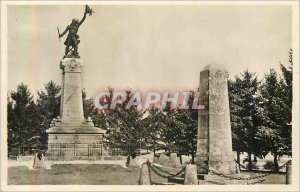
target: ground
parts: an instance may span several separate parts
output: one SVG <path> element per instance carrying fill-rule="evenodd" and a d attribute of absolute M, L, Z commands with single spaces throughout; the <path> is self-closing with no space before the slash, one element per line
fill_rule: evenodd
<path fill-rule="evenodd" d="M 44 185 L 48 184 L 63 185 L 99 185 L 103 184 L 110 185 L 137 185 L 138 183 L 140 169 L 132 169 L 124 168 L 119 165 L 92 164 L 58 164 L 56 165 L 52 165 L 52 168 L 47 170 L 29 170 L 26 166 L 18 167 L 12 167 L 8 169 L 8 184 L 13 185 L 15 184 L 20 185 Z"/>
<path fill-rule="evenodd" d="M 10 167 L 8 170 L 8 185 L 44 185 L 48 184 L 63 185 L 75 185 L 73 184 L 82 185 L 138 185 L 139 181 L 140 168 L 125 168 L 119 165 L 95 164 L 53 164 L 51 169 L 43 170 L 31 170 L 24 166 L 14 167 Z M 285 174 L 272 174 L 272 175 L 265 177 L 266 181 L 261 184 L 285 184 Z M 159 177 L 152 172 L 152 179 L 154 182 L 163 183 L 167 182 L 167 179 Z M 201 184 L 210 184 L 205 182 L 201 182 Z"/>
<path fill-rule="evenodd" d="M 66 185 L 75 185 L 73 184 L 83 185 L 139 185 L 140 168 L 126 168 L 126 158 L 123 160 L 112 160 L 90 161 L 45 161 L 47 169 L 45 170 L 32 170 L 33 160 L 31 157 L 31 159 L 15 160 L 8 160 L 8 184 L 13 185 L 43 185 L 47 184 Z M 263 178 L 261 178 L 266 180 L 261 184 L 285 184 L 285 173 L 273 174 Z M 156 183 L 166 183 L 168 179 L 157 176 L 152 170 L 151 175 L 152 181 Z M 149 154 L 147 155 L 139 156 L 138 159 L 139 164 L 141 164 L 149 159 L 152 163 L 153 159 L 153 154 Z M 267 160 L 272 160 L 271 156 L 263 160 L 258 159 L 257 166 L 260 170 L 264 171 L 263 166 Z M 290 158 L 281 158 L 278 164 L 282 165 L 287 162 Z M 187 156 L 183 156 L 183 163 L 186 163 L 190 161 L 191 157 Z M 200 184 L 211 184 L 204 181 L 200 181 Z M 280 171 L 284 172 L 285 168 Z M 173 174 L 179 171 L 175 171 Z M 245 174 L 249 174 L 244 172 L 243 172 Z"/>

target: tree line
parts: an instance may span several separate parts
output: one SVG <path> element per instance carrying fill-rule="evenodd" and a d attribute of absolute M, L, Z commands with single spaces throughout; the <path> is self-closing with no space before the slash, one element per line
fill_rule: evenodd
<path fill-rule="evenodd" d="M 228 81 L 233 147 L 237 154 L 237 160 L 240 165 L 240 153 L 248 153 L 248 169 L 253 170 L 252 158 L 264 158 L 270 151 L 274 156 L 275 171 L 278 167 L 278 157 L 285 155 L 292 155 L 292 78 L 293 54 L 290 49 L 288 64 L 280 64 L 280 74 L 272 68 L 260 81 L 255 73 L 246 70 Z M 142 143 L 146 149 L 155 152 L 161 148 L 169 152 L 175 151 L 180 154 L 191 155 L 193 163 L 195 158 L 197 141 L 198 111 L 192 108 L 195 91 L 191 91 L 188 101 L 189 109 L 173 109 L 169 102 L 165 109 L 153 106 L 145 110 L 140 110 L 133 106 L 129 109 L 124 109 L 134 91 L 130 89 L 126 90 L 127 100 L 113 109 L 108 108 L 102 110 L 96 109 L 92 98 L 87 98 L 85 90 L 82 92 L 85 118 L 91 117 L 96 127 L 106 129 L 105 141 L 106 145 L 123 145 L 134 146 Z M 60 95 L 61 87 L 52 81 L 44 84 L 44 90 L 37 91 L 37 98 L 35 102 L 28 86 L 23 83 L 19 84 L 16 90 L 8 94 L 7 104 L 8 116 L 8 151 L 15 147 L 19 148 L 18 154 L 24 154 L 29 152 L 33 146 L 37 148 L 47 148 L 47 135 L 45 131 L 49 128 L 52 119 L 60 115 Z M 107 88 L 110 94 L 101 99 L 102 104 L 111 104 L 114 88 Z M 134 155 L 129 149 L 127 155 Z"/>

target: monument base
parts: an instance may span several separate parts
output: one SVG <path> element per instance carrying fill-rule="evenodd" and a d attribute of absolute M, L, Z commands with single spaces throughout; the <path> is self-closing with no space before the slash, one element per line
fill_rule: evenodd
<path fill-rule="evenodd" d="M 197 170 L 198 174 L 207 174 L 211 171 L 214 171 L 220 174 L 228 175 L 232 175 L 237 173 L 238 171 L 238 169 L 234 160 L 230 155 L 226 156 L 212 156 L 206 157 L 200 156 L 196 157 L 195 162 L 197 165 Z M 204 160 L 208 158 L 211 160 Z"/>
<path fill-rule="evenodd" d="M 48 136 L 48 149 L 46 153 L 46 158 L 49 160 L 79 160 L 90 159 L 94 160 L 99 159 L 106 153 L 103 144 L 103 137 L 105 130 L 92 126 L 87 123 L 56 123 L 59 124 L 47 130 Z"/>

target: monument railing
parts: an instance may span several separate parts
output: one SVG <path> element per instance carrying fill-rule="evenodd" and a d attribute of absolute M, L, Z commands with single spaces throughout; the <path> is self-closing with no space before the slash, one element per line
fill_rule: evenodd
<path fill-rule="evenodd" d="M 109 154 L 112 156 L 127 156 L 125 155 L 135 153 L 137 156 L 142 155 L 142 151 L 145 147 L 145 145 L 143 144 L 138 143 L 136 144 L 110 144 L 109 147 Z"/>
<path fill-rule="evenodd" d="M 103 154 L 103 144 L 89 143 L 50 143 L 52 144 L 48 144 L 48 148 L 47 153 L 46 151 L 47 156 L 56 156 L 60 157 L 61 156 L 68 157 L 84 156 L 88 157 L 97 156 L 102 156 Z"/>

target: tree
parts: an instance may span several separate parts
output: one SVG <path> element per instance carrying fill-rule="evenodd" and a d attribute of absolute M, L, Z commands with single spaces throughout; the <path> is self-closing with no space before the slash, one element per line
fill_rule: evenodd
<path fill-rule="evenodd" d="M 161 139 L 162 141 L 165 145 L 165 150 L 169 152 L 173 152 L 178 151 L 178 148 L 176 144 L 176 141 L 178 141 L 182 127 L 183 126 L 179 120 L 178 119 L 178 112 L 177 110 L 166 107 L 167 108 L 163 110 L 163 115 L 164 113 L 163 119 L 162 119 L 165 126 L 162 127 L 161 134 Z"/>
<path fill-rule="evenodd" d="M 114 89 L 109 89 L 110 94 L 105 101 L 110 105 L 108 109 L 104 110 L 108 127 L 105 137 L 109 145 L 122 145 L 128 146 L 126 152 L 127 156 L 135 157 L 134 145 L 135 146 L 139 145 L 145 134 L 141 121 L 144 115 L 144 111 L 138 110 L 136 106 L 132 106 L 130 109 L 126 109 L 127 104 L 132 96 L 132 91 L 127 89 L 126 94 L 126 100 L 121 104 L 117 104 L 116 108 L 110 109 L 112 94 Z"/>
<path fill-rule="evenodd" d="M 46 129 L 48 129 L 53 118 L 57 118 L 60 114 L 61 93 L 60 95 L 60 93 L 61 87 L 52 81 L 51 81 L 43 85 L 45 90 L 38 91 L 37 94 L 38 94 L 37 103 L 38 109 L 41 115 L 42 121 L 41 128 L 40 126 L 38 134 L 40 138 L 40 141 L 44 147 L 47 143 L 47 136 Z"/>
<path fill-rule="evenodd" d="M 167 102 L 165 109 L 161 109 L 156 107 L 153 107 L 148 110 L 149 114 L 144 120 L 144 126 L 147 127 L 147 134 L 145 135 L 146 141 L 150 141 L 152 148 L 162 148 L 169 152 L 178 152 L 180 155 L 180 160 L 182 154 L 188 155 L 192 155 L 192 161 L 194 164 L 195 153 L 196 155 L 197 141 L 198 113 L 198 109 L 192 109 L 193 102 L 195 94 L 193 91 L 191 91 L 187 100 L 188 109 L 175 108 L 175 109 L 171 107 L 171 102 Z"/>
<path fill-rule="evenodd" d="M 282 121 L 283 122 L 282 127 L 282 136 L 284 139 L 285 146 L 283 150 L 283 154 L 290 155 L 291 157 L 292 153 L 292 113 L 293 93 L 293 53 L 292 49 L 290 49 L 289 54 L 289 65 L 287 66 L 280 64 L 281 68 L 281 71 L 283 78 L 281 78 L 280 83 L 281 90 L 280 95 L 282 102 L 280 103 L 281 107 Z"/>
<path fill-rule="evenodd" d="M 179 150 L 180 154 L 185 153 L 192 156 L 192 163 L 194 163 L 197 147 L 197 141 L 198 121 L 198 110 L 192 108 L 195 95 L 195 91 L 190 91 L 190 94 L 187 100 L 188 109 L 178 109 L 178 113 L 177 118 L 180 123 L 178 127 L 179 128 L 177 132 L 179 139 L 175 140 L 175 144 Z"/>
<path fill-rule="evenodd" d="M 144 142 L 147 143 L 148 149 L 153 150 L 154 154 L 154 158 L 155 157 L 155 153 L 157 149 L 161 149 L 165 146 L 162 143 L 162 139 L 161 137 L 162 133 L 162 129 L 165 129 L 164 116 L 163 112 L 160 108 L 152 106 L 151 108 L 147 110 L 148 114 L 149 115 L 142 120 L 142 125 L 147 133 L 144 138 Z"/>
<path fill-rule="evenodd" d="M 83 103 L 84 117 L 86 118 L 91 117 L 95 126 L 95 127 L 99 127 L 103 129 L 107 129 L 106 119 L 105 114 L 103 110 L 96 109 L 94 103 L 93 98 L 89 98 L 88 100 L 86 93 L 84 89 L 82 92 Z"/>
<path fill-rule="evenodd" d="M 265 133 L 267 134 L 268 140 L 269 145 L 268 145 L 271 152 L 274 156 L 274 160 L 275 170 L 278 169 L 278 163 L 277 161 L 280 149 L 283 147 L 282 136 L 281 138 L 280 130 L 282 122 L 282 119 L 280 119 L 280 111 L 281 111 L 279 103 L 281 102 L 280 99 L 280 86 L 277 73 L 274 69 L 271 69 L 269 73 L 265 75 L 265 82 L 262 87 L 261 90 L 264 100 L 263 104 L 264 106 L 266 116 L 268 117 L 265 122 L 266 129 Z"/>
<path fill-rule="evenodd" d="M 255 74 L 250 72 L 247 70 L 241 74 L 241 78 L 235 75 L 235 81 L 228 84 L 230 84 L 229 88 L 230 92 L 229 94 L 230 98 L 231 118 L 232 122 L 231 124 L 233 132 L 233 136 L 234 146 L 237 151 L 238 149 L 238 154 L 243 151 L 247 152 L 248 156 L 248 169 L 251 171 L 253 167 L 252 158 L 252 154 L 258 155 L 262 151 L 254 146 L 257 146 L 260 140 L 256 134 L 261 124 L 261 118 L 259 111 L 258 89 L 259 83 Z"/>
<path fill-rule="evenodd" d="M 264 109 L 266 118 L 264 124 L 264 135 L 268 143 L 269 149 L 274 156 L 274 171 L 278 171 L 278 157 L 284 155 L 291 155 L 292 148 L 291 144 L 292 140 L 292 123 L 291 125 L 292 117 L 292 67 L 293 63 L 292 56 L 292 51 L 290 51 L 290 57 L 289 62 L 290 64 L 289 69 L 281 64 L 281 69 L 283 78 L 279 78 L 279 76 L 274 69 L 271 69 L 269 73 L 265 75 L 265 82 L 261 88 L 261 92 L 264 99 L 263 104 Z"/>
<path fill-rule="evenodd" d="M 24 154 L 30 150 L 29 144 L 28 142 L 35 136 L 38 129 L 41 123 L 37 109 L 37 107 L 33 101 L 33 97 L 29 90 L 27 85 L 22 83 L 17 86 L 17 91 L 13 91 L 10 96 L 12 100 L 8 102 L 8 144 L 10 145 L 14 143 L 18 143 L 19 149 L 19 154 Z M 14 105 L 11 104 L 14 103 Z"/>
<path fill-rule="evenodd" d="M 17 142 L 17 136 L 15 132 L 16 120 L 15 122 L 16 117 L 14 112 L 13 101 L 10 97 L 9 95 L 7 98 L 7 115 L 8 133 L 8 141 L 7 139 L 8 145 L 8 149 L 10 149 L 10 146 L 15 143 Z"/>
<path fill-rule="evenodd" d="M 232 136 L 233 144 L 233 148 L 237 153 L 237 162 L 240 167 L 240 153 L 246 151 L 246 149 L 247 143 L 245 138 L 246 132 L 245 127 L 242 120 L 241 113 L 244 110 L 242 105 L 243 101 L 241 93 L 241 88 L 240 90 L 241 85 L 239 83 L 242 81 L 230 81 L 228 82 L 229 94 L 230 116 L 231 124 Z"/>

